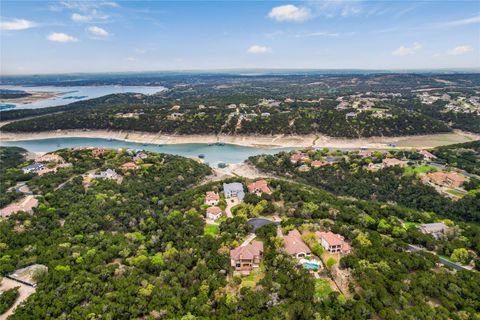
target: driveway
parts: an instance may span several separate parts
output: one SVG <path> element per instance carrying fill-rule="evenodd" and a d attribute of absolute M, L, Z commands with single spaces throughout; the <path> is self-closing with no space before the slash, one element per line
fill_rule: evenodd
<path fill-rule="evenodd" d="M 8 311 L 1 315 L 0 316 L 0 320 L 2 320 L 7 319 L 10 315 L 14 313 L 15 308 L 22 302 L 28 298 L 29 296 L 35 292 L 35 288 L 32 287 L 13 280 L 5 277 L 4 276 L 3 280 L 0 285 L 0 290 L 5 291 L 12 288 L 16 287 L 20 287 L 19 290 L 19 296 L 13 305 Z"/>
<path fill-rule="evenodd" d="M 231 208 L 239 204 L 240 202 L 238 198 L 237 197 L 227 198 L 226 201 L 227 205 L 225 210 L 227 218 L 232 218 L 233 216 L 232 211 L 231 213 Z"/>

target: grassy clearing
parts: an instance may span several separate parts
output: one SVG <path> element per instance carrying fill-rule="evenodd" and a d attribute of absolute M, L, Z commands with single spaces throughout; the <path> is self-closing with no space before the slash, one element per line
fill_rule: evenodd
<path fill-rule="evenodd" d="M 264 276 L 263 263 L 259 268 L 252 271 L 249 275 L 242 277 L 242 281 L 240 285 L 241 289 L 243 287 L 247 287 L 254 288 L 256 285 Z"/>
<path fill-rule="evenodd" d="M 319 279 L 315 279 L 315 297 L 319 299 L 323 299 L 324 298 L 333 291 L 329 284 L 328 280 L 320 278 Z"/>
<path fill-rule="evenodd" d="M 210 224 L 211 225 L 206 225 L 204 229 L 204 234 L 207 235 L 215 236 L 216 235 L 219 233 L 219 227 L 218 225 L 214 225 Z"/>
<path fill-rule="evenodd" d="M 418 166 L 409 166 L 405 168 L 404 173 L 405 175 L 410 176 L 415 174 L 416 175 L 421 174 L 419 173 L 424 173 L 432 171 L 436 171 L 436 168 L 432 166 L 428 165 L 422 165 Z"/>
<path fill-rule="evenodd" d="M 464 196 L 464 193 L 458 191 L 453 189 L 448 189 L 445 191 L 452 195 L 456 197 L 459 197 L 460 198 Z"/>

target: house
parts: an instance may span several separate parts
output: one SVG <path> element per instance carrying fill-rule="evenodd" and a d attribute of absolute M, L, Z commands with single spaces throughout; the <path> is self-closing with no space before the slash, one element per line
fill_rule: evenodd
<path fill-rule="evenodd" d="M 102 171 L 98 174 L 95 174 L 91 177 L 95 179 L 100 179 L 115 180 L 119 178 L 121 176 L 117 174 L 115 170 L 109 169 L 105 170 L 107 171 Z"/>
<path fill-rule="evenodd" d="M 382 167 L 384 168 L 397 166 L 401 167 L 405 167 L 407 163 L 406 161 L 399 160 L 395 158 L 387 158 L 382 160 Z"/>
<path fill-rule="evenodd" d="M 261 113 L 261 117 L 270 117 L 270 113 L 266 112 L 262 112 L 264 113 Z"/>
<path fill-rule="evenodd" d="M 360 156 L 363 158 L 367 158 L 372 156 L 372 151 L 368 150 L 360 150 L 358 154 Z"/>
<path fill-rule="evenodd" d="M 120 169 L 123 171 L 136 170 L 138 169 L 138 167 L 135 163 L 131 162 L 128 162 L 126 163 L 122 165 L 121 165 Z"/>
<path fill-rule="evenodd" d="M 290 161 L 295 164 L 296 163 L 298 163 L 300 161 L 304 161 L 309 159 L 309 156 L 304 153 L 295 153 L 290 156 Z"/>
<path fill-rule="evenodd" d="M 241 202 L 243 201 L 245 194 L 242 183 L 234 182 L 236 183 L 225 183 L 223 184 L 224 194 L 226 198 L 232 198 L 236 197 Z"/>
<path fill-rule="evenodd" d="M 173 120 L 177 120 L 183 117 L 184 114 L 182 113 L 175 112 L 171 114 L 168 117 L 168 119 Z"/>
<path fill-rule="evenodd" d="M 305 165 L 301 165 L 300 168 L 299 166 L 297 170 L 300 172 L 306 172 L 310 171 L 310 167 L 304 164 Z"/>
<path fill-rule="evenodd" d="M 112 149 L 106 148 L 94 148 L 92 151 L 92 156 L 96 157 L 104 154 L 111 150 Z"/>
<path fill-rule="evenodd" d="M 263 180 L 259 180 L 252 183 L 247 186 L 249 192 L 251 193 L 255 193 L 260 196 L 263 193 L 271 194 L 272 192 L 268 186 L 268 182 L 262 179 Z"/>
<path fill-rule="evenodd" d="M 316 160 L 315 160 L 311 162 L 311 166 L 314 168 L 318 168 L 324 166 L 331 164 L 330 163 L 322 161 Z"/>
<path fill-rule="evenodd" d="M 221 217 L 222 216 L 222 212 L 221 208 L 220 208 L 216 206 L 211 206 L 213 207 L 208 207 L 206 211 L 206 216 L 208 219 L 215 220 Z"/>
<path fill-rule="evenodd" d="M 43 169 L 44 167 L 44 165 L 40 163 L 34 163 L 32 164 L 22 168 L 22 170 L 24 174 L 32 173 L 36 173 Z"/>
<path fill-rule="evenodd" d="M 372 172 L 378 171 L 380 168 L 381 170 L 382 164 L 378 163 L 369 163 L 367 167 L 367 171 L 368 170 Z"/>
<path fill-rule="evenodd" d="M 219 203 L 220 197 L 218 193 L 212 191 L 208 191 L 206 194 L 205 199 L 205 204 L 211 205 L 216 205 Z"/>
<path fill-rule="evenodd" d="M 422 155 L 423 155 L 425 160 L 431 160 L 436 158 L 436 156 L 429 152 L 425 150 L 420 150 L 418 153 Z"/>
<path fill-rule="evenodd" d="M 351 118 L 353 118 L 357 116 L 357 113 L 353 112 L 350 112 L 346 114 L 345 117 L 346 119 Z"/>
<path fill-rule="evenodd" d="M 455 188 L 461 187 L 464 183 L 465 182 L 465 178 L 461 175 L 454 173 L 435 172 L 431 172 L 426 174 L 426 179 L 438 185 L 442 185 Z"/>
<path fill-rule="evenodd" d="M 295 229 L 290 231 L 287 235 L 283 237 L 285 245 L 285 249 L 287 253 L 297 258 L 302 258 L 306 257 L 311 256 L 311 251 L 309 247 L 305 243 L 302 239 L 299 231 Z"/>
<path fill-rule="evenodd" d="M 30 195 L 29 195 L 25 197 L 25 198 L 18 202 L 13 203 L 7 206 L 0 210 L 0 217 L 5 218 L 6 218 L 15 213 L 22 211 L 29 213 L 33 213 L 33 208 L 37 207 L 38 203 L 38 201 L 34 196 Z"/>
<path fill-rule="evenodd" d="M 428 224 L 423 224 L 419 226 L 419 230 L 423 233 L 431 235 L 437 239 L 441 238 L 445 234 L 448 229 L 448 227 L 443 223 L 426 223 Z"/>
<path fill-rule="evenodd" d="M 334 233 L 330 231 L 324 232 L 318 231 L 315 233 L 319 239 L 320 244 L 324 247 L 324 249 L 331 253 L 335 253 L 339 252 L 345 254 L 350 253 L 351 249 L 350 245 L 345 241 L 343 236 Z"/>
<path fill-rule="evenodd" d="M 254 240 L 250 243 L 236 248 L 230 251 L 231 266 L 237 271 L 248 273 L 255 268 L 258 268 L 260 263 L 261 258 L 263 255 L 263 243 L 259 241 Z"/>
<path fill-rule="evenodd" d="M 133 158 L 134 161 L 143 160 L 149 157 L 148 156 L 146 153 L 145 153 L 141 151 L 139 152 L 137 152 Z"/>
<path fill-rule="evenodd" d="M 56 154 L 44 154 L 46 155 L 39 156 L 35 158 L 35 162 L 52 162 L 63 163 L 64 161 L 64 159 L 60 156 Z"/>

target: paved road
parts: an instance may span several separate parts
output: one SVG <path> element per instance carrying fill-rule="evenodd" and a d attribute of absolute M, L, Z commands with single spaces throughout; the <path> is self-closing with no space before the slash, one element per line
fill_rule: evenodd
<path fill-rule="evenodd" d="M 36 289 L 31 286 L 27 285 L 11 279 L 4 277 L 0 285 L 0 290 L 7 290 L 15 287 L 19 287 L 19 296 L 13 305 L 13 306 L 0 316 L 0 320 L 7 319 L 10 315 L 14 313 L 15 308 L 22 302 L 27 299 L 30 295 L 34 293 Z"/>
<path fill-rule="evenodd" d="M 248 224 L 252 225 L 253 227 L 252 233 L 253 232 L 254 232 L 259 228 L 265 225 L 273 223 L 277 225 L 278 225 L 282 222 L 280 221 L 274 221 L 264 218 L 253 218 L 248 220 Z"/>
<path fill-rule="evenodd" d="M 464 267 L 446 259 L 439 256 L 436 253 L 432 252 L 429 251 L 425 249 L 414 245 L 408 244 L 407 246 L 409 251 L 413 252 L 418 251 L 427 251 L 434 254 L 438 256 L 440 263 L 442 263 L 442 264 L 450 267 L 458 271 L 461 270 L 469 270 L 468 268 Z"/>

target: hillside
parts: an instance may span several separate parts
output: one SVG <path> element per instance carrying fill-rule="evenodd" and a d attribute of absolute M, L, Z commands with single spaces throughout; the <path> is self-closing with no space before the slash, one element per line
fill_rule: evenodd
<path fill-rule="evenodd" d="M 457 232 L 447 239 L 436 239 L 417 230 L 416 226 L 421 223 L 438 221 L 441 216 L 382 202 L 340 198 L 323 190 L 281 180 L 268 179 L 271 194 L 246 194 L 244 202 L 233 208 L 233 217 L 219 219 L 216 224 L 205 220 L 205 192 L 222 190 L 222 183 L 236 181 L 244 186 L 252 182 L 239 178 L 197 185 L 210 171 L 209 167 L 181 157 L 127 150 L 79 149 L 63 149 L 55 153 L 71 165 L 56 171 L 30 177 L 27 185 L 38 195 L 39 205 L 32 213 L 19 212 L 0 222 L 0 271 L 2 275 L 35 263 L 47 266 L 49 271 L 36 275 L 37 291 L 19 307 L 9 319 L 70 318 L 104 317 L 111 318 L 252 319 L 309 319 L 327 315 L 332 319 L 353 319 L 357 318 L 402 319 L 410 316 L 420 319 L 455 317 L 459 311 L 469 317 L 480 311 L 479 273 L 472 271 L 453 272 L 438 266 L 436 253 L 447 255 L 464 263 L 479 258 L 480 228 L 477 224 L 467 224 L 453 217 L 448 224 Z M 257 229 L 257 239 L 263 242 L 264 252 L 260 268 L 248 276 L 235 274 L 231 267 L 228 252 L 246 240 L 251 227 L 246 221 L 254 216 L 270 217 L 273 213 L 282 219 L 280 229 L 285 233 L 297 227 L 316 256 L 327 266 L 318 272 L 320 279 L 316 279 L 299 264 L 297 258 L 287 254 L 273 224 Z M 316 231 L 325 229 L 342 235 L 354 249 L 348 255 L 329 255 L 311 238 Z M 101 170 L 112 169 L 119 173 L 112 180 L 96 178 Z M 432 253 L 406 251 L 408 242 L 427 247 Z M 223 210 L 228 202 L 220 191 L 219 207 Z M 122 163 L 136 163 L 121 171 Z"/>
<path fill-rule="evenodd" d="M 149 96 L 138 94 L 115 94 L 63 106 L 38 109 L 9 110 L 1 113 L 2 121 L 17 120 L 4 126 L 2 130 L 10 132 L 34 132 L 67 129 L 129 130 L 181 135 L 210 134 L 244 135 L 249 134 L 323 134 L 334 137 L 356 138 L 360 137 L 416 135 L 451 131 L 457 129 L 479 133 L 480 113 L 477 90 L 480 82 L 477 74 L 436 75 L 424 74 L 315 75 L 286 75 L 245 77 L 230 75 L 198 75 L 161 77 L 153 83 L 165 85 L 170 89 L 158 94 Z"/>

